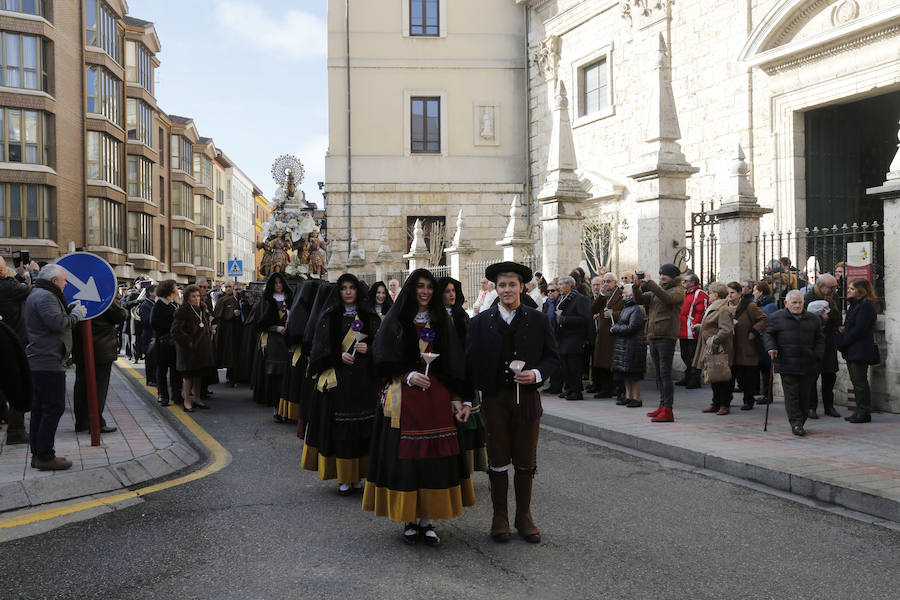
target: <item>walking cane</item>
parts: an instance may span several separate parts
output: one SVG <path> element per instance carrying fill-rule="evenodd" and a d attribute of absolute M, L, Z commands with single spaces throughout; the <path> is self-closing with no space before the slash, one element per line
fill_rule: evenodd
<path fill-rule="evenodd" d="M 770 405 L 773 401 L 773 393 L 774 371 L 774 360 L 771 360 L 770 369 L 770 373 L 769 384 L 767 392 L 767 398 L 765 415 L 764 428 L 764 432 L 767 431 L 767 426 L 769 413 L 769 409 Z"/>

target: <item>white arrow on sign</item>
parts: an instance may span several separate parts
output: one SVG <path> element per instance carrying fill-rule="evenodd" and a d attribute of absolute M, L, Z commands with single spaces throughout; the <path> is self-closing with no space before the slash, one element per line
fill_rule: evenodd
<path fill-rule="evenodd" d="M 74 296 L 74 299 L 90 302 L 101 302 L 102 300 L 95 282 L 93 276 L 89 277 L 86 283 L 82 281 L 69 270 L 66 268 L 67 276 L 67 281 L 79 290 Z"/>

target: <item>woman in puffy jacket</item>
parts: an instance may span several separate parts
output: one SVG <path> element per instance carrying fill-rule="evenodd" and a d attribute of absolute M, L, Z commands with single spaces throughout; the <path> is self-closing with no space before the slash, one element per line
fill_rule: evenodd
<path fill-rule="evenodd" d="M 627 284 L 622 289 L 622 303 L 624 307 L 617 322 L 613 324 L 610 330 L 615 337 L 612 364 L 614 381 L 625 383 L 626 397 L 616 402 L 631 408 L 643 406 L 640 398 L 641 390 L 641 383 L 644 377 L 646 366 L 647 343 L 645 332 L 646 317 L 642 306 L 636 304 L 633 294 L 632 284 Z"/>

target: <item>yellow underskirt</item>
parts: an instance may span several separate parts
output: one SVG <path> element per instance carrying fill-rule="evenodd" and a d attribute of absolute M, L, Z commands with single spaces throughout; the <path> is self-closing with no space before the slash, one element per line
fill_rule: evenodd
<path fill-rule="evenodd" d="M 470 473 L 477 471 L 487 472 L 488 468 L 488 460 L 485 446 L 474 450 L 467 450 L 463 451 L 463 456 L 467 464 Z"/>
<path fill-rule="evenodd" d="M 353 459 L 338 458 L 331 456 L 327 457 L 320 454 L 318 449 L 304 444 L 301 460 L 301 467 L 305 470 L 316 471 L 322 480 L 337 479 L 340 484 L 348 484 L 357 483 L 367 476 L 369 457 L 365 456 Z"/>
<path fill-rule="evenodd" d="M 378 487 L 372 482 L 366 482 L 362 506 L 363 510 L 374 511 L 376 516 L 385 516 L 395 522 L 412 522 L 418 518 L 449 519 L 462 515 L 464 506 L 474 506 L 475 502 L 474 488 L 470 478 L 466 478 L 458 485 L 451 488 L 438 490 L 426 489 L 404 492 Z"/>
<path fill-rule="evenodd" d="M 280 398 L 277 414 L 284 419 L 294 420 L 298 420 L 299 416 L 299 404 L 290 402 L 284 398 Z"/>

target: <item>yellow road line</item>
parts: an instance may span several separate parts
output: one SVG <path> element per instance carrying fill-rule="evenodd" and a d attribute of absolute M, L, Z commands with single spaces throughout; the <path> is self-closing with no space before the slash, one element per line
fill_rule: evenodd
<path fill-rule="evenodd" d="M 232 460 L 231 454 L 193 419 L 181 410 L 175 410 L 171 404 L 168 408 L 212 454 L 213 460 L 210 464 L 198 470 L 178 478 L 132 490 L 65 506 L 41 510 L 14 517 L 0 519 L 0 530 L 48 520 L 99 507 L 108 506 L 201 479 L 226 467 Z M 145 379 L 126 360 L 120 359 L 117 362 L 118 366 L 127 370 L 146 389 L 152 393 L 154 389 L 147 385 Z"/>

